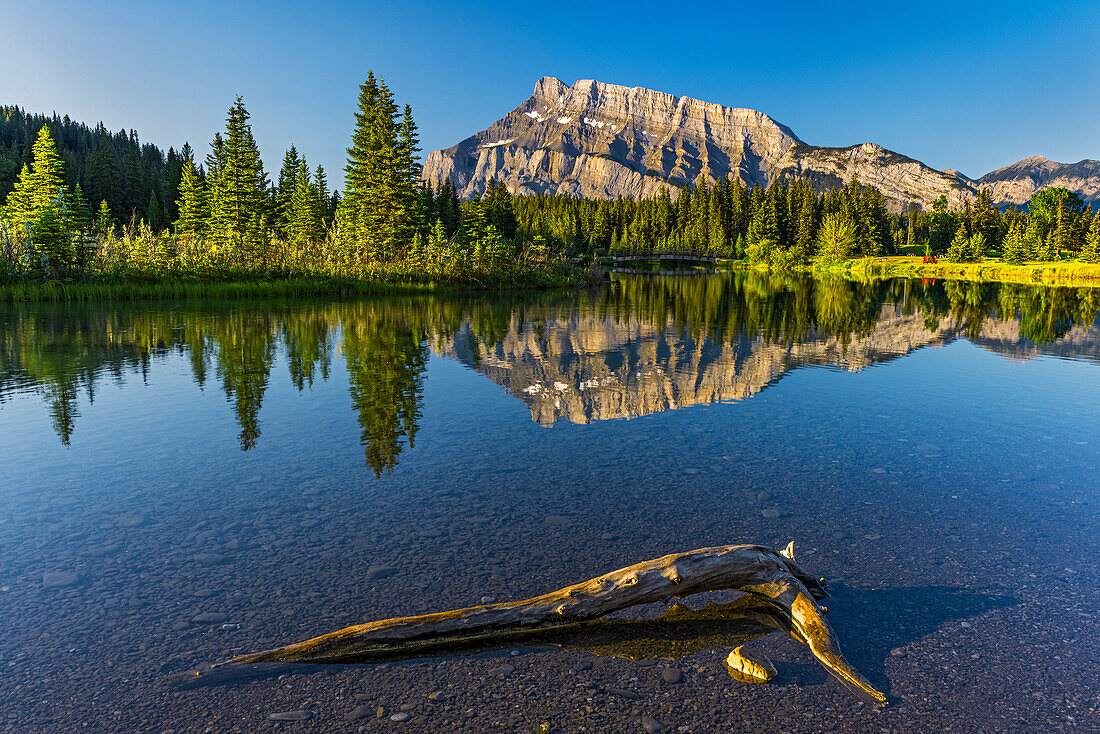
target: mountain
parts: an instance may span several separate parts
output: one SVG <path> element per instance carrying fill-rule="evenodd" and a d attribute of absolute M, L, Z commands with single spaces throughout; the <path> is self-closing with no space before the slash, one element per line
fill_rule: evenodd
<path fill-rule="evenodd" d="M 1045 187 L 1061 187 L 1079 193 L 1086 202 L 1093 203 L 1100 201 L 1100 161 L 1087 159 L 1071 164 L 1058 163 L 1039 156 L 1031 156 L 1009 166 L 995 170 L 981 177 L 975 184 L 979 187 L 990 187 L 994 202 L 1001 204 L 1025 204 L 1035 192 Z"/>
<path fill-rule="evenodd" d="M 927 207 L 942 194 L 952 206 L 975 194 L 985 178 L 974 181 L 954 171 L 938 171 L 914 159 L 870 143 L 841 148 L 815 146 L 805 143 L 789 128 L 762 113 L 749 109 L 733 108 L 637 87 L 631 88 L 584 79 L 569 86 L 551 76 L 541 78 L 530 97 L 490 127 L 446 149 L 429 153 L 421 176 L 436 186 L 449 178 L 462 197 L 483 193 L 490 179 L 495 178 L 515 193 L 562 193 L 591 198 L 646 197 L 693 183 L 703 173 L 711 183 L 728 175 L 739 176 L 745 184 L 766 184 L 783 177 L 805 178 L 822 187 L 847 183 L 854 177 L 879 189 L 895 211 L 912 202 Z M 1092 165 L 1080 186 L 1096 193 L 1100 188 L 1100 175 L 1093 160 L 1072 166 Z M 998 183 L 1005 192 L 1018 190 L 1006 182 Z M 1016 203 L 1006 195 L 1004 203 Z"/>

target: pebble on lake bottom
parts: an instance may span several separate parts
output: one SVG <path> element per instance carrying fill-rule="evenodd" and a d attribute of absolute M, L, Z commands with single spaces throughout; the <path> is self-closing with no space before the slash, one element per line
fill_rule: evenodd
<path fill-rule="evenodd" d="M 403 722 L 407 721 L 411 719 L 411 715 L 405 712 L 400 712 L 392 715 L 389 719 L 395 722 Z"/>
<path fill-rule="evenodd" d="M 313 712 L 306 710 L 296 710 L 298 711 L 279 712 L 270 714 L 268 718 L 275 721 L 305 721 L 312 718 Z"/>

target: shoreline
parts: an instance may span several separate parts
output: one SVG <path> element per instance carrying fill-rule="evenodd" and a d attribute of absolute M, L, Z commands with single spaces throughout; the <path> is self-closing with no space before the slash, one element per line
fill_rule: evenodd
<path fill-rule="evenodd" d="M 793 272 L 836 275 L 853 279 L 864 279 L 869 277 L 886 278 L 934 279 L 974 282 L 991 282 L 1072 287 L 1100 287 L 1100 263 L 1085 263 L 1077 261 L 1038 261 L 1016 265 L 993 259 L 987 259 L 979 263 L 961 263 L 951 262 L 923 263 L 920 258 L 912 256 L 887 256 L 871 258 L 859 258 L 832 264 L 815 264 L 794 268 Z M 767 265 L 738 261 L 719 261 L 719 267 L 744 270 L 783 271 Z"/>
<path fill-rule="evenodd" d="M 874 258 L 859 258 L 836 264 L 812 266 L 811 271 L 861 277 L 870 276 L 954 280 L 1066 286 L 1100 287 L 1100 264 L 1071 261 L 1039 261 L 1021 264 L 1012 264 L 991 258 L 977 263 L 961 263 L 951 262 L 923 263 L 918 256 L 890 256 Z"/>
<path fill-rule="evenodd" d="M 0 284 L 0 303 L 128 301 L 228 299 L 281 297 L 286 298 L 319 296 L 350 297 L 377 295 L 424 295 L 498 292 L 583 287 L 585 283 L 582 276 L 568 277 L 529 276 L 520 280 L 507 283 L 492 281 L 487 285 L 478 281 L 434 281 L 422 282 L 299 277 L 267 280 L 169 280 L 158 282 L 113 281 L 96 283 L 55 281 Z"/>

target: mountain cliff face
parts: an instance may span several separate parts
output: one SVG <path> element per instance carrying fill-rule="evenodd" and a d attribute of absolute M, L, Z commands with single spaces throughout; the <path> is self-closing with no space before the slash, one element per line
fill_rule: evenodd
<path fill-rule="evenodd" d="M 942 194 L 955 204 L 973 191 L 960 177 L 932 169 L 919 162 L 870 143 L 841 149 L 806 145 L 793 131 L 760 112 L 714 104 L 640 88 L 629 88 L 585 79 L 570 86 L 548 76 L 537 83 L 532 96 L 487 129 L 447 149 L 430 153 L 423 167 L 423 179 L 438 185 L 449 178 L 463 197 L 483 192 L 492 177 L 519 193 L 566 193 L 591 198 L 642 197 L 692 184 L 702 173 L 711 183 L 727 175 L 739 176 L 745 184 L 767 184 L 784 175 L 806 177 L 825 186 L 849 181 L 853 176 L 877 187 L 897 208 L 910 201 L 926 205 Z"/>
<path fill-rule="evenodd" d="M 1031 156 L 1011 165 L 986 174 L 976 181 L 976 187 L 990 187 L 994 202 L 1017 205 L 1026 203 L 1035 192 L 1045 187 L 1061 187 L 1079 193 L 1085 201 L 1091 203 L 1100 201 L 1100 161 L 1087 159 L 1073 164 L 1058 163 L 1039 156 Z"/>
<path fill-rule="evenodd" d="M 783 177 L 805 178 L 822 187 L 847 183 L 854 177 L 879 189 L 895 211 L 912 202 L 926 208 L 942 194 L 954 206 L 975 193 L 985 180 L 1016 168 L 1001 169 L 976 182 L 953 171 L 937 171 L 913 159 L 871 143 L 842 148 L 815 147 L 802 142 L 793 131 L 758 111 L 724 106 L 636 87 L 631 88 L 582 79 L 569 87 L 553 77 L 540 78 L 531 96 L 493 125 L 447 149 L 430 152 L 423 167 L 423 179 L 437 185 L 449 179 L 464 198 L 483 192 L 493 177 L 515 193 L 564 193 L 588 198 L 649 197 L 666 188 L 672 193 L 704 176 L 712 183 L 728 174 L 748 184 L 766 184 Z M 1070 181 L 1085 176 L 1093 200 L 1100 190 L 1100 163 L 1085 161 L 1051 172 L 1049 181 Z M 1020 171 L 989 182 L 999 203 L 1016 203 L 1033 178 Z"/>

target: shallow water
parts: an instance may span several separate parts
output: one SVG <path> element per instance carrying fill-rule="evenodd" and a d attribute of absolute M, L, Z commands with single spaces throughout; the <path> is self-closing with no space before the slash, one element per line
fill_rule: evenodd
<path fill-rule="evenodd" d="M 639 717 L 652 717 L 672 731 L 1098 731 L 1100 701 L 1100 491 L 1100 292 L 1078 289 L 886 281 L 868 284 L 751 274 L 670 277 L 618 276 L 611 287 L 585 294 L 529 294 L 495 298 L 2 307 L 0 317 L 0 731 L 542 731 L 643 731 Z M 801 566 L 830 580 L 830 618 L 848 657 L 891 701 L 884 711 L 862 705 L 835 683 L 794 640 L 773 634 L 754 643 L 775 660 L 780 676 L 764 687 L 737 682 L 720 665 L 729 648 L 703 649 L 673 661 L 634 661 L 576 651 L 527 651 L 386 665 L 298 668 L 198 686 L 177 676 L 202 665 L 370 620 L 532 596 L 636 561 L 703 546 L 742 542 L 781 546 L 793 539 Z M 270 713 L 311 711 L 307 721 L 275 722 Z M 682 671 L 678 684 L 661 676 L 668 666 Z"/>

